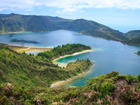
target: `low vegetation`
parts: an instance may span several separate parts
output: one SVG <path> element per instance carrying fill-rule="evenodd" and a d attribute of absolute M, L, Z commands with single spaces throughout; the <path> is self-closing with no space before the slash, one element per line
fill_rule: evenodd
<path fill-rule="evenodd" d="M 89 105 L 91 104 L 94 105 L 139 105 L 140 103 L 140 75 L 134 77 L 130 75 L 121 75 L 114 71 L 108 74 L 99 76 L 100 77 L 95 77 L 90 80 L 82 87 L 73 88 L 65 89 L 58 89 L 42 88 L 38 89 L 34 88 L 29 89 L 23 86 L 15 86 L 9 83 L 4 83 L 0 85 L 0 104 L 3 105 L 14 105 L 12 104 L 21 105 L 21 104 L 28 105 L 33 105 L 31 104 L 40 105 L 50 105 L 54 104 L 63 105 L 80 105 L 84 104 Z"/>

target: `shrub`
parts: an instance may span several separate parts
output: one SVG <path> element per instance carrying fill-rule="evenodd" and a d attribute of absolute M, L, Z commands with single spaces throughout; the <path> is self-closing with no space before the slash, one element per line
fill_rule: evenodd
<path fill-rule="evenodd" d="M 138 73 L 138 80 L 140 83 L 140 75 Z"/>
<path fill-rule="evenodd" d="M 127 74 L 126 79 L 129 84 L 134 80 L 136 79 L 131 75 L 128 75 Z"/>
<path fill-rule="evenodd" d="M 112 71 L 111 73 L 106 75 L 107 77 L 108 78 L 117 76 L 119 73 L 118 71 Z"/>
<path fill-rule="evenodd" d="M 110 91 L 111 92 L 115 89 L 115 85 L 111 83 L 103 82 L 101 86 L 101 92 L 103 97 L 106 97 L 104 96 L 108 94 L 111 95 Z"/>

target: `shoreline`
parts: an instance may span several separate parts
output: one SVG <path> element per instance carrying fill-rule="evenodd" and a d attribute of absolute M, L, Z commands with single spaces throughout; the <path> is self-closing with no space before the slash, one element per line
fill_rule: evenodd
<path fill-rule="evenodd" d="M 33 47 L 25 46 L 18 44 L 12 44 L 4 43 L 0 43 L 0 46 L 4 46 L 9 48 L 19 53 L 30 51 L 50 51 L 52 49 L 54 48 L 50 48 L 38 47 Z"/>
<path fill-rule="evenodd" d="M 32 33 L 32 31 L 20 31 L 16 32 L 8 32 L 0 33 L 1 34 L 8 34 L 21 33 Z"/>
<path fill-rule="evenodd" d="M 73 76 L 73 77 L 66 80 L 56 82 L 56 83 L 51 84 L 50 88 L 62 88 L 60 87 L 71 81 L 89 72 L 91 69 L 95 64 L 95 62 L 91 62 L 92 64 L 87 70 L 81 73 L 76 76 Z"/>
<path fill-rule="evenodd" d="M 57 61 L 57 60 L 70 56 L 74 56 L 79 55 L 84 53 L 91 52 L 94 50 L 92 49 L 88 50 L 84 50 L 80 52 L 76 52 L 72 54 L 61 56 L 57 58 L 52 60 L 53 63 L 57 65 L 57 64 L 59 65 L 58 66 L 62 67 L 66 67 L 68 63 L 59 63 Z"/>

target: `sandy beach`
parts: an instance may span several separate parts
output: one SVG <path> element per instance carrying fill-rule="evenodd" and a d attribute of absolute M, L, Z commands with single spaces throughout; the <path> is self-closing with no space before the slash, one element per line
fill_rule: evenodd
<path fill-rule="evenodd" d="M 52 61 L 53 63 L 57 65 L 58 63 L 58 67 L 59 66 L 62 67 L 66 67 L 67 65 L 67 63 L 59 63 L 56 61 L 59 59 L 60 59 L 70 56 L 74 56 L 85 53 L 93 51 L 93 49 L 89 50 L 85 50 L 80 52 L 78 52 L 71 54 L 63 56 L 60 56 L 60 57 L 53 60 Z"/>
<path fill-rule="evenodd" d="M 16 32 L 4 32 L 0 34 L 9 34 L 22 33 L 33 33 L 30 31 L 20 31 Z"/>
<path fill-rule="evenodd" d="M 84 72 L 79 74 L 78 75 L 68 79 L 67 80 L 59 81 L 51 85 L 50 88 L 58 88 L 73 80 L 89 72 L 92 67 L 95 63 L 93 61 L 92 64 L 87 71 Z"/>
<path fill-rule="evenodd" d="M 0 43 L 0 46 L 5 46 L 15 51 L 20 53 L 30 51 L 49 51 L 53 48 L 47 48 L 33 47 L 28 47 L 18 44 L 10 44 Z"/>

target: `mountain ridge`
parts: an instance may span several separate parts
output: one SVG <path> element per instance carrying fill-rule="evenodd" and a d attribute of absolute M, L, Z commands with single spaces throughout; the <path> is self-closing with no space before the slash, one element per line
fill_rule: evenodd
<path fill-rule="evenodd" d="M 109 27 L 99 23 L 91 20 L 81 19 L 74 19 L 76 20 L 70 19 L 66 19 L 58 17 L 47 16 L 31 15 L 23 15 L 13 13 L 9 14 L 0 14 L 0 33 L 18 32 L 45 32 L 50 31 L 63 29 L 67 30 L 76 31 L 82 34 L 94 36 L 92 37 L 98 37 L 111 40 L 119 41 L 123 43 L 130 44 L 130 39 L 138 40 L 140 39 L 135 39 L 133 38 L 138 38 L 140 35 L 140 30 L 133 30 L 126 33 L 123 33 L 117 30 L 115 30 Z M 132 45 L 133 44 L 136 45 L 140 45 L 133 41 Z"/>
<path fill-rule="evenodd" d="M 3 33 L 9 32 L 30 31 L 35 32 L 50 31 L 54 30 L 63 29 L 75 31 L 81 32 L 82 31 L 91 29 L 93 30 L 104 31 L 104 32 L 108 31 L 113 33 L 117 33 L 121 36 L 126 37 L 122 35 L 124 34 L 120 32 L 112 29 L 106 26 L 101 24 L 94 21 L 82 19 L 76 19 L 74 20 L 70 19 L 66 19 L 58 17 L 45 16 L 29 15 L 23 15 L 11 13 L 12 14 L 0 14 L 0 27 L 1 25 L 0 32 Z M 113 37 L 112 40 L 114 40 Z M 121 39 L 124 40 L 126 39 Z"/>

